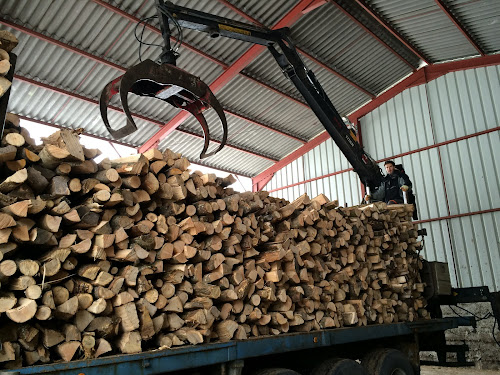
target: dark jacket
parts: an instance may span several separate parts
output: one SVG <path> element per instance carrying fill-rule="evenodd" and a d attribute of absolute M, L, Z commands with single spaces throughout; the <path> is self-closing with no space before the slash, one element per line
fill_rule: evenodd
<path fill-rule="evenodd" d="M 410 188 L 413 186 L 408 176 L 404 173 L 396 170 L 391 174 L 385 176 L 383 181 L 377 191 L 372 194 L 372 199 L 375 201 L 383 201 L 387 203 L 391 202 L 400 203 L 404 202 L 401 186 L 406 185 Z"/>

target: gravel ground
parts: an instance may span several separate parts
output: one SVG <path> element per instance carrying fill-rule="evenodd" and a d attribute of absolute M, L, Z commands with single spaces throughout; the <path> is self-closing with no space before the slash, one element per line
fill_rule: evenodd
<path fill-rule="evenodd" d="M 452 368 L 448 367 L 428 366 L 421 366 L 421 375 L 495 375 L 500 374 L 500 370 L 487 370 L 477 369 L 473 367 Z"/>

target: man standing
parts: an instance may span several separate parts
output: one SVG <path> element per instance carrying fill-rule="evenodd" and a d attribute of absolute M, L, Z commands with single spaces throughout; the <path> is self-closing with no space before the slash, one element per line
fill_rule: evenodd
<path fill-rule="evenodd" d="M 410 191 L 412 184 L 409 178 L 403 171 L 399 171 L 393 161 L 386 161 L 384 165 L 386 170 L 387 174 L 377 191 L 374 192 L 371 197 L 367 195 L 364 200 L 383 201 L 389 204 L 404 204 L 403 191 Z"/>

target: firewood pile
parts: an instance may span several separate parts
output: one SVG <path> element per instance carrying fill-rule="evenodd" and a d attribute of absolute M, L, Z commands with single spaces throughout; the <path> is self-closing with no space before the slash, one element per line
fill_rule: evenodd
<path fill-rule="evenodd" d="M 5 30 L 0 30 L 0 98 L 8 91 L 11 86 L 12 82 L 5 77 L 11 68 L 10 57 L 9 53 L 17 46 L 18 42 L 17 38 L 11 33 Z"/>
<path fill-rule="evenodd" d="M 133 353 L 148 350 L 259 336 L 379 323 L 389 323 L 428 318 L 419 271 L 421 264 L 415 225 L 411 223 L 412 206 L 376 204 L 343 208 L 322 194 L 312 199 L 305 194 L 292 203 L 271 196 L 266 192 L 236 192 L 228 186 L 235 182 L 234 177 L 219 178 L 214 175 L 189 171 L 190 162 L 177 153 L 152 149 L 145 153 L 114 160 L 94 161 L 100 152 L 80 145 L 77 131 L 60 130 L 44 139 L 38 147 L 13 115 L 9 115 L 0 150 L 0 342 L 0 361 L 3 368 L 16 368 L 62 360 L 67 361 L 118 353 Z"/>

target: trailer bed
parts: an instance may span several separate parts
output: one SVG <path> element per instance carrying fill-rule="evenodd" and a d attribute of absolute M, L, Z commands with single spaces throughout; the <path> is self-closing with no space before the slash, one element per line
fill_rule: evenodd
<path fill-rule="evenodd" d="M 455 317 L 414 322 L 338 328 L 304 333 L 294 333 L 248 339 L 241 341 L 234 341 L 191 346 L 184 346 L 172 349 L 156 350 L 130 355 L 117 355 L 94 359 L 64 362 L 0 371 L 0 375 L 9 374 L 45 374 L 72 375 L 76 374 L 95 375 L 114 375 L 118 374 L 149 375 L 200 367 L 249 358 L 349 343 L 378 339 L 410 335 L 418 333 L 442 331 L 460 326 L 468 326 L 473 324 L 473 318 L 453 318 Z"/>

